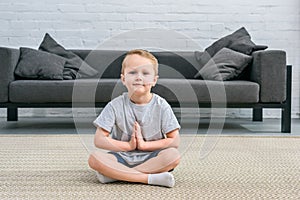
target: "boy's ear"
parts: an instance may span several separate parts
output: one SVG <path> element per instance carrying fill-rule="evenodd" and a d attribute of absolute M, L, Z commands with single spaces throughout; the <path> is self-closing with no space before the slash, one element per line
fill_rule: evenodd
<path fill-rule="evenodd" d="M 125 84 L 125 76 L 122 74 L 121 73 L 121 78 L 120 78 L 123 84 L 124 86 Z"/>
<path fill-rule="evenodd" d="M 152 86 L 153 88 L 156 84 L 159 77 L 157 74 L 154 78 L 154 80 L 152 84 Z"/>

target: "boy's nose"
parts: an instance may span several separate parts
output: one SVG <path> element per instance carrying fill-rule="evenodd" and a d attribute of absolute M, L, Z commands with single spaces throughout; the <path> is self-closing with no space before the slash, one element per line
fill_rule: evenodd
<path fill-rule="evenodd" d="M 136 78 L 137 79 L 142 79 L 142 75 L 143 76 L 141 73 L 137 73 Z"/>

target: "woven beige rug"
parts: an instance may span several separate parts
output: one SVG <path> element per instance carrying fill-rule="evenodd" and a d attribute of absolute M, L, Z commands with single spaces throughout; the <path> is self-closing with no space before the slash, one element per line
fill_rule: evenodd
<path fill-rule="evenodd" d="M 182 162 L 175 170 L 176 185 L 172 188 L 168 188 L 138 184 L 131 184 L 123 182 L 104 184 L 98 183 L 95 174 L 87 165 L 88 154 L 81 142 L 81 137 L 77 135 L 0 135 L 0 199 L 111 199 L 224 199 L 300 199 L 300 137 L 253 137 L 223 136 L 208 137 L 202 136 L 189 136 L 183 135 L 181 144 Z"/>

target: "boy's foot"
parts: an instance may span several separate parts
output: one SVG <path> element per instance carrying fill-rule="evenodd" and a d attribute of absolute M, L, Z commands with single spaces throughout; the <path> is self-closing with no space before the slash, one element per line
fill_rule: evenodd
<path fill-rule="evenodd" d="M 155 185 L 163 186 L 167 187 L 171 187 L 170 188 L 174 186 L 175 185 L 175 181 L 174 177 L 171 173 L 167 172 L 162 172 L 164 173 L 153 174 L 149 174 L 148 177 L 148 184 Z"/>
<path fill-rule="evenodd" d="M 109 177 L 105 176 L 98 172 L 96 172 L 97 179 L 100 180 L 98 181 L 104 184 L 107 183 L 115 182 L 118 180 L 114 179 L 113 179 Z"/>

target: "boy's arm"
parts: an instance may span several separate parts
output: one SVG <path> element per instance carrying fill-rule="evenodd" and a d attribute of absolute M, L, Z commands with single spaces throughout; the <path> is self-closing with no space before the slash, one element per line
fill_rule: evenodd
<path fill-rule="evenodd" d="M 103 149 L 114 151 L 130 151 L 136 149 L 136 139 L 133 133 L 133 136 L 129 142 L 127 142 L 116 140 L 110 137 L 109 136 L 109 132 L 103 128 L 97 127 L 97 128 L 94 139 L 94 143 L 96 147 Z"/>
<path fill-rule="evenodd" d="M 179 129 L 174 129 L 176 130 L 171 131 L 165 135 L 168 137 L 166 138 L 154 141 L 144 141 L 142 135 L 138 133 L 137 134 L 137 147 L 139 150 L 148 151 L 153 151 L 161 149 L 169 148 L 170 147 L 178 148 L 179 146 L 180 140 L 179 133 Z"/>

